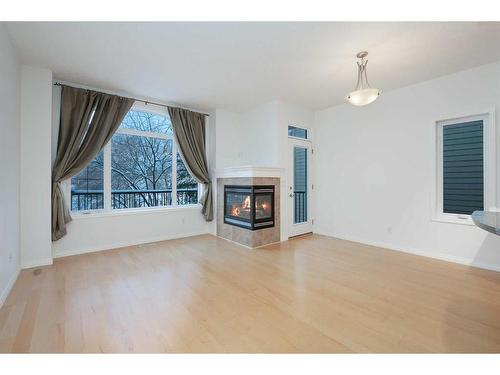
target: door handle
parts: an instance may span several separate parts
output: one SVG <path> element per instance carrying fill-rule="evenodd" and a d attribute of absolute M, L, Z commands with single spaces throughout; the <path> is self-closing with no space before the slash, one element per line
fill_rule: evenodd
<path fill-rule="evenodd" d="M 294 197 L 294 194 L 292 193 L 291 192 L 289 196 L 292 198 Z"/>

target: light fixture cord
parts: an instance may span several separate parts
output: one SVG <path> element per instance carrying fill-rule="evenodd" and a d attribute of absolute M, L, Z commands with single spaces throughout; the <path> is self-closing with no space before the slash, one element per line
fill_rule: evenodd
<path fill-rule="evenodd" d="M 357 82 L 355 90 L 360 90 L 360 86 L 362 85 L 362 66 L 359 61 L 357 62 L 358 68 L 358 75 Z"/>
<path fill-rule="evenodd" d="M 365 62 L 364 60 L 364 64 L 363 68 L 365 80 L 366 86 L 366 88 L 371 88 L 371 87 L 368 81 L 367 74 L 367 66 L 368 60 L 366 60 Z"/>
<path fill-rule="evenodd" d="M 366 66 L 368 62 L 368 60 L 365 61 L 364 58 L 360 58 L 362 60 L 357 62 L 358 68 L 358 78 L 356 86 L 356 90 L 360 90 L 369 88 L 371 87 L 369 84 L 367 77 Z"/>

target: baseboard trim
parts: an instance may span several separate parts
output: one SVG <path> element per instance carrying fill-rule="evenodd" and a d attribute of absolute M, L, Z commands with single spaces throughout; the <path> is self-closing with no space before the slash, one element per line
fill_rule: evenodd
<path fill-rule="evenodd" d="M 28 269 L 33 268 L 46 266 L 54 264 L 53 263 L 53 259 L 51 258 L 45 258 L 47 259 L 43 259 L 31 262 L 23 263 L 21 265 L 21 269 Z"/>
<path fill-rule="evenodd" d="M 235 241 L 218 235 L 213 235 L 216 237 L 229 242 L 243 247 L 247 249 L 253 250 L 262 248 L 268 246 L 278 244 L 285 241 L 283 241 L 281 240 L 266 244 L 257 246 L 255 247 L 251 247 L 249 246 Z"/>
<path fill-rule="evenodd" d="M 301 234 L 288 237 L 289 240 L 297 239 L 310 236 L 314 234 L 313 232 L 309 232 Z"/>
<path fill-rule="evenodd" d="M 0 308 L 2 307 L 11 291 L 20 273 L 21 269 L 19 268 L 12 276 L 3 290 L 0 294 Z"/>
<path fill-rule="evenodd" d="M 277 241 L 270 243 L 254 247 L 251 249 L 258 249 L 273 245 L 279 244 L 283 241 L 279 240 L 281 241 Z"/>
<path fill-rule="evenodd" d="M 405 248 L 386 243 L 362 239 L 354 237 L 350 237 L 328 234 L 320 232 L 315 232 L 315 234 L 323 235 L 325 236 L 368 245 L 406 253 L 414 255 L 421 256 L 455 263 L 487 270 L 500 272 L 500 265 L 494 264 L 487 264 L 479 262 L 476 262 L 472 259 L 445 254 L 437 252 L 431 252 L 420 249 L 405 247 Z"/>
<path fill-rule="evenodd" d="M 251 250 L 255 248 L 253 248 L 244 244 L 239 243 L 230 239 L 222 237 L 223 236 L 215 235 L 215 237 L 216 237 L 231 243 Z"/>
<path fill-rule="evenodd" d="M 146 240 L 117 242 L 113 244 L 109 245 L 89 248 L 83 249 L 72 249 L 63 251 L 53 254 L 54 259 L 66 257 L 103 251 L 116 249 L 124 247 L 142 245 L 150 243 L 158 242 L 189 237 L 206 234 L 211 234 L 206 230 L 201 231 L 197 231 L 178 235 L 161 236 L 150 238 Z"/>

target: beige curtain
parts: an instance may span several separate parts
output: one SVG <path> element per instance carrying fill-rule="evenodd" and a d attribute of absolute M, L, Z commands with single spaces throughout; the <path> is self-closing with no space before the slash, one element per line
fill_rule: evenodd
<path fill-rule="evenodd" d="M 179 108 L 168 107 L 169 113 L 172 123 L 175 138 L 180 150 L 181 156 L 187 168 L 195 179 L 200 183 L 204 184 L 204 192 L 200 200 L 202 207 L 202 213 L 207 221 L 213 221 L 213 210 L 212 187 L 208 169 L 208 165 L 206 155 L 205 132 L 205 115 Z"/>
<path fill-rule="evenodd" d="M 62 238 L 66 233 L 66 225 L 71 219 L 68 208 L 65 203 L 60 185 L 61 181 L 72 177 L 81 171 L 89 164 L 108 142 L 133 104 L 135 100 L 73 87 L 62 86 L 60 124 L 56 157 L 52 172 L 52 242 Z"/>

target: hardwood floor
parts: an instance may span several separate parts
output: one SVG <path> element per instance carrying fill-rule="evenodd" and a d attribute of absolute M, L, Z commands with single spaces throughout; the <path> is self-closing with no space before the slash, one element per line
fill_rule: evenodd
<path fill-rule="evenodd" d="M 22 272 L 0 313 L 0 352 L 500 352 L 500 273 L 492 272 L 316 235 L 297 239 L 255 250 L 250 250 L 209 235 L 200 236 L 59 259 L 51 266 Z"/>

